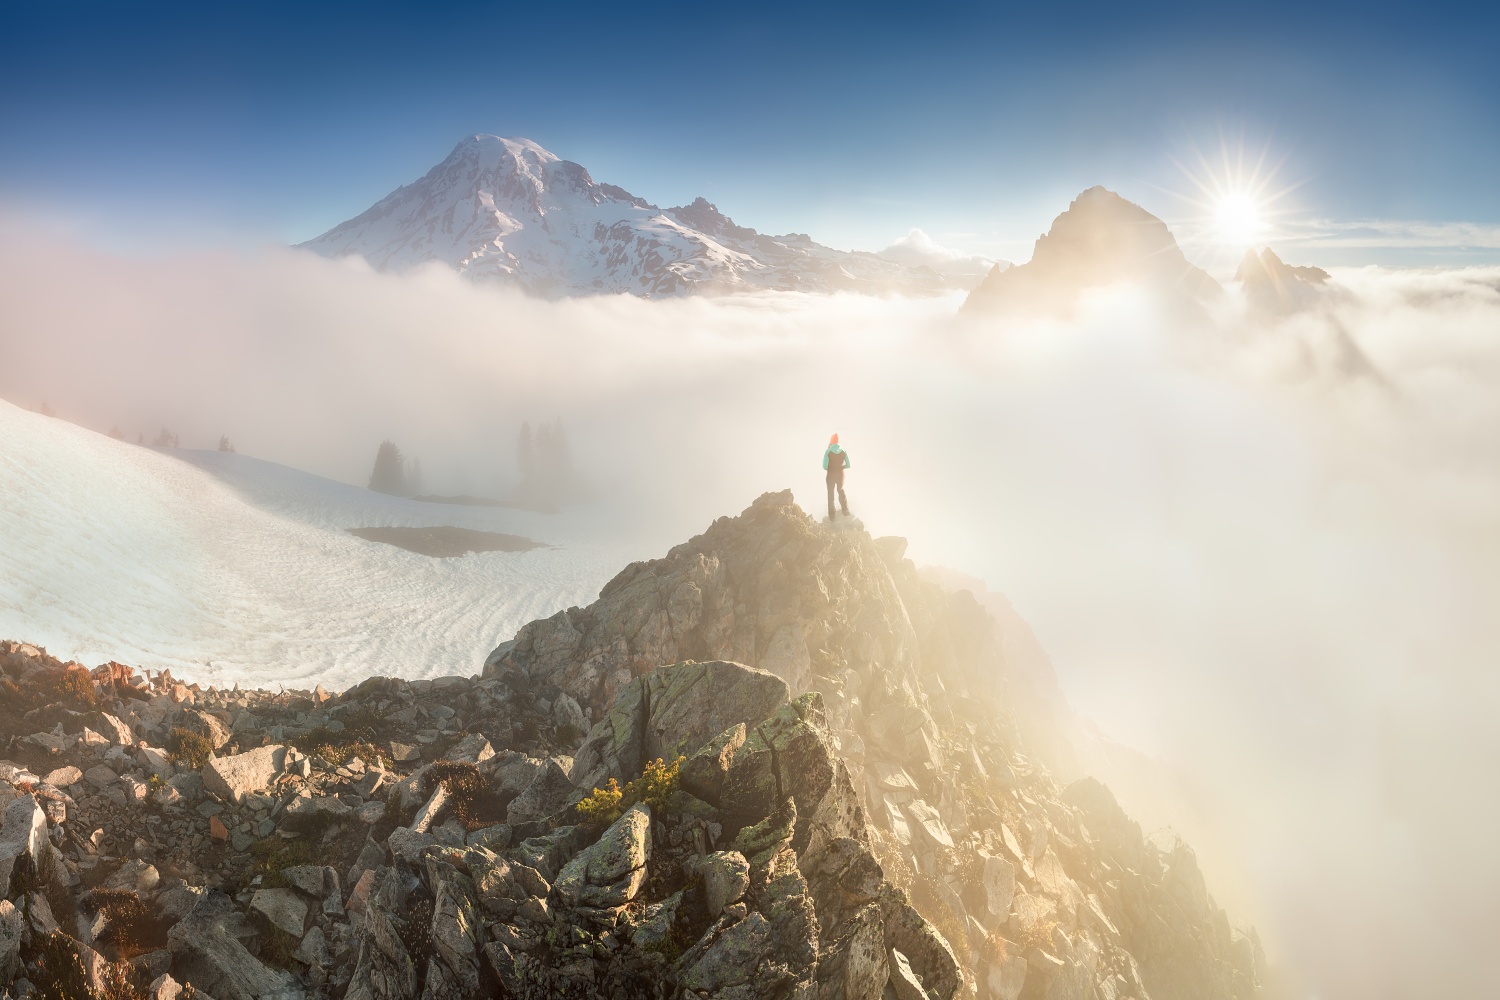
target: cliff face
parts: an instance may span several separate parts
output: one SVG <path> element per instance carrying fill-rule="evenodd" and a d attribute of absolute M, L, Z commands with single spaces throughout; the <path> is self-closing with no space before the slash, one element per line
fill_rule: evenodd
<path fill-rule="evenodd" d="M 1243 997 L 1255 994 L 1259 948 L 1253 939 L 1234 931 L 1208 894 L 1191 850 L 1181 844 L 1149 846 L 1103 786 L 1086 778 L 1062 787 L 1051 774 L 1075 774 L 1067 710 L 1052 678 L 1012 653 L 1017 643 L 966 591 L 952 592 L 921 578 L 899 538 L 872 539 L 855 525 L 819 526 L 784 493 L 765 495 L 736 519 L 723 518 L 660 560 L 631 565 L 606 586 L 597 603 L 530 624 L 491 654 L 486 675 L 523 678 L 569 695 L 599 714 L 622 687 L 659 664 L 689 658 L 737 660 L 777 674 L 796 692 L 819 695 L 833 746 L 848 769 L 866 820 L 873 853 L 954 948 L 969 986 L 985 996 L 1066 996 Z"/>
<path fill-rule="evenodd" d="M 207 690 L 111 663 L 90 671 L 17 643 L 0 644 L 0 737 L 9 738 L 0 770 L 0 995 L 175 1000 L 185 984 L 216 1000 L 716 997 L 722 1000 L 915 1000 L 919 998 L 1221 998 L 1255 996 L 1260 950 L 1216 908 L 1187 846 L 1149 843 L 1099 782 L 1054 780 L 1070 767 L 1065 708 L 1048 676 L 970 595 L 921 580 L 898 539 L 871 539 L 855 521 L 820 527 L 784 494 L 769 494 L 656 561 L 627 566 L 592 605 L 529 624 L 492 654 L 483 677 L 408 681 L 374 677 L 341 694 Z"/>

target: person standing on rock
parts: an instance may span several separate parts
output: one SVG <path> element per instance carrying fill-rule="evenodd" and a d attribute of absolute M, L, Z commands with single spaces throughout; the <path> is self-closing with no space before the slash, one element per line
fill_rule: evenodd
<path fill-rule="evenodd" d="M 839 437 L 836 432 L 832 437 L 823 457 L 823 467 L 826 473 L 828 504 L 828 517 L 831 522 L 835 516 L 835 490 L 844 517 L 851 516 L 844 488 L 844 479 L 845 471 L 851 464 L 848 455 L 839 445 Z"/>

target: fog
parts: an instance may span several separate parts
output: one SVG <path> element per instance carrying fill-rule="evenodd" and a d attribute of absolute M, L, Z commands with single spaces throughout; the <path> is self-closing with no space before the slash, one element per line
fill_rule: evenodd
<path fill-rule="evenodd" d="M 1497 657 L 1500 609 L 1500 271 L 1340 271 L 1323 306 L 1288 320 L 1252 320 L 1232 301 L 1192 324 L 1169 319 L 1125 289 L 1092 295 L 1072 319 L 974 323 L 956 317 L 961 298 L 919 300 L 771 295 L 652 302 L 618 297 L 545 302 L 471 285 L 438 268 L 398 278 L 284 249 L 144 259 L 112 258 L 47 233 L 11 226 L 0 240 L 0 396 L 131 438 L 170 426 L 188 447 L 212 447 L 226 433 L 242 452 L 361 484 L 384 437 L 421 459 L 429 489 L 492 494 L 514 478 L 513 443 L 521 420 L 564 419 L 577 458 L 644 555 L 658 554 L 766 491 L 790 486 L 813 513 L 824 503 L 819 456 L 832 431 L 851 453 L 850 504 L 874 534 L 904 534 L 917 562 L 959 568 L 1009 596 L 1051 653 L 1068 698 L 1109 736 L 1156 756 L 1191 796 L 1145 818 L 1174 824 L 1198 847 L 1214 892 L 1238 920 L 1255 921 L 1293 996 L 1352 998 L 1470 996 L 1492 993 L 1486 960 L 1500 934 L 1500 862 L 1490 843 L 1500 811 Z M 1346 364 L 1351 345 L 1370 368 Z"/>

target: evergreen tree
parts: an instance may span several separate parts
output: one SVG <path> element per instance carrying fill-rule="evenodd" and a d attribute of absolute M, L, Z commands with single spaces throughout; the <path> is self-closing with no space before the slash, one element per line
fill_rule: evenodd
<path fill-rule="evenodd" d="M 222 435 L 218 447 L 219 452 L 235 453 L 236 450 L 226 435 Z"/>
<path fill-rule="evenodd" d="M 419 496 L 425 494 L 425 487 L 419 458 L 413 458 L 408 472 L 405 493 L 409 496 Z"/>
<path fill-rule="evenodd" d="M 404 459 L 398 447 L 391 440 L 385 440 L 379 445 L 368 489 L 393 495 L 400 495 L 405 485 L 404 468 Z"/>

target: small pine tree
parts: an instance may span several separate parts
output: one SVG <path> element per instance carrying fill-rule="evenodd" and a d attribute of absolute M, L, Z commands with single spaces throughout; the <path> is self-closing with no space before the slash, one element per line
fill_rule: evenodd
<path fill-rule="evenodd" d="M 124 435 L 118 426 L 113 426 L 110 432 L 110 436 L 117 440 L 124 440 Z"/>
<path fill-rule="evenodd" d="M 138 432 L 137 445 L 145 445 L 145 440 L 143 432 Z"/>
<path fill-rule="evenodd" d="M 391 440 L 384 440 L 378 448 L 369 485 L 370 490 L 399 496 L 405 487 L 404 459 L 398 447 Z"/>
<path fill-rule="evenodd" d="M 39 413 L 44 416 L 51 417 L 55 416 L 55 412 L 45 400 L 41 404 Z"/>
<path fill-rule="evenodd" d="M 405 494 L 411 496 L 419 496 L 425 493 L 424 481 L 419 458 L 413 458 L 407 476 Z"/>
<path fill-rule="evenodd" d="M 167 428 L 163 426 L 153 445 L 154 447 L 165 448 L 179 448 L 178 436 Z"/>
<path fill-rule="evenodd" d="M 234 453 L 236 450 L 227 435 L 221 435 L 218 447 L 219 452 Z"/>

